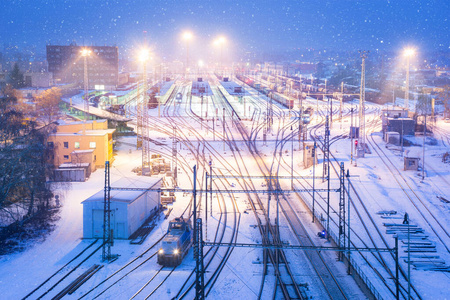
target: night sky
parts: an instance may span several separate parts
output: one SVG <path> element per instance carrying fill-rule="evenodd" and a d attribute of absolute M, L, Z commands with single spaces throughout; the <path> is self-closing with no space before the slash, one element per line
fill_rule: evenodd
<path fill-rule="evenodd" d="M 350 50 L 361 49 L 395 51 L 407 45 L 429 50 L 449 50 L 450 43 L 448 19 L 450 15 L 450 1 L 446 0 L 388 0 L 292 1 L 211 1 L 91 0 L 0 0 L 0 44 L 17 45 L 21 48 L 36 46 L 36 50 L 44 52 L 46 44 L 67 44 L 74 41 L 79 45 L 118 45 L 122 55 L 126 55 L 126 49 L 141 47 L 144 29 L 148 32 L 148 43 L 162 56 L 170 58 L 181 54 L 184 44 L 181 39 L 182 30 L 190 29 L 195 35 L 191 48 L 194 53 L 204 51 L 210 47 L 214 38 L 221 34 L 227 37 L 229 48 L 236 52 L 270 53 L 297 48 L 305 48 Z"/>

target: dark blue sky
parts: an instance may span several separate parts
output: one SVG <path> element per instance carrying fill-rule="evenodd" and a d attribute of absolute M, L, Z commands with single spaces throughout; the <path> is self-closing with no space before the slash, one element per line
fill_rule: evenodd
<path fill-rule="evenodd" d="M 450 45 L 448 18 L 450 14 L 450 0 L 429 0 L 425 1 L 405 0 L 388 0 L 290 1 L 188 1 L 182 0 L 170 1 L 133 0 L 0 0 L 0 43 L 11 43 L 20 47 L 33 46 L 44 51 L 46 43 L 59 44 L 67 44 L 74 40 L 79 44 L 118 45 L 123 55 L 126 48 L 138 47 L 142 40 L 142 31 L 147 30 L 149 43 L 163 56 L 172 57 L 180 54 L 184 45 L 180 37 L 183 30 L 189 28 L 196 36 L 191 47 L 193 53 L 204 51 L 209 48 L 213 38 L 220 34 L 227 36 L 230 49 L 256 52 L 269 53 L 287 49 L 306 48 L 392 50 L 400 49 L 406 45 L 414 45 L 421 49 L 434 50 L 448 50 Z"/>

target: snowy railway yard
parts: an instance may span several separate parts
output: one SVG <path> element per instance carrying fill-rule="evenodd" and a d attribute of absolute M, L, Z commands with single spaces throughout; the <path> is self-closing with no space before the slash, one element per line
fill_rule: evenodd
<path fill-rule="evenodd" d="M 307 97 L 301 105 L 315 109 L 303 140 L 299 135 L 300 101 L 295 100 L 291 110 L 246 86 L 245 100 L 230 94 L 214 76 L 210 75 L 207 81 L 212 92 L 205 96 L 192 92 L 192 81 L 177 80 L 171 97 L 157 109 L 149 109 L 148 127 L 150 140 L 150 152 L 172 162 L 175 148 L 179 192 L 175 191 L 176 200 L 151 221 L 154 226 L 142 244 L 130 244 L 129 240 L 115 239 L 111 251 L 118 258 L 108 263 L 102 261 L 102 239 L 83 239 L 83 201 L 105 187 L 105 169 L 97 169 L 86 182 L 73 182 L 61 195 L 60 217 L 53 232 L 42 243 L 30 244 L 24 252 L 0 257 L 0 287 L 2 299 L 194 299 L 196 291 L 196 265 L 193 246 L 178 266 L 162 266 L 157 263 L 157 255 L 171 219 L 184 216 L 194 222 L 194 178 L 196 178 L 196 219 L 202 219 L 201 235 L 203 242 L 204 296 L 211 299 L 395 299 L 398 292 L 400 299 L 406 299 L 409 291 L 412 299 L 447 299 L 450 294 L 450 226 L 450 164 L 442 162 L 442 155 L 450 150 L 450 125 L 439 118 L 433 126 L 436 144 L 425 144 L 425 171 L 405 171 L 401 147 L 386 144 L 381 133 L 381 115 L 383 106 L 367 102 L 365 106 L 365 138 L 368 151 L 358 158 L 348 132 L 359 110 L 358 101 L 344 102 L 340 120 L 339 101 L 333 100 L 332 113 L 330 103 Z M 141 178 L 132 171 L 142 163 L 141 149 L 136 150 L 136 137 L 118 137 L 115 147 L 115 159 L 110 170 L 111 182 L 126 179 L 131 184 Z M 317 164 L 305 167 L 305 145 L 316 143 Z M 411 137 L 412 146 L 404 148 L 422 154 L 422 137 Z M 136 102 L 131 101 L 127 106 L 136 122 Z M 182 102 L 176 101 L 177 92 L 182 94 Z M 238 85 L 243 83 L 233 78 Z"/>

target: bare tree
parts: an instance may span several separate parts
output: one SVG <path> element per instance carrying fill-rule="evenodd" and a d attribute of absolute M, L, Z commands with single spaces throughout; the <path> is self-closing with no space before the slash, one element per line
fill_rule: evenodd
<path fill-rule="evenodd" d="M 48 125 L 49 124 L 54 121 L 57 120 L 60 115 L 60 111 L 59 104 L 61 101 L 62 93 L 60 89 L 54 87 L 47 90 L 43 92 L 43 93 L 36 97 L 36 104 L 37 108 L 44 120 L 44 123 Z"/>

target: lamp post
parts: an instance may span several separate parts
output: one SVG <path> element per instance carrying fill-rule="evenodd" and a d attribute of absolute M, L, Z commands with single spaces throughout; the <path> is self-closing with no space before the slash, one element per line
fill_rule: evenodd
<path fill-rule="evenodd" d="M 141 105 L 138 103 L 137 106 L 141 106 L 141 115 L 138 115 L 138 120 L 140 117 L 141 121 L 137 123 L 140 123 L 142 127 L 141 129 L 142 151 L 142 175 L 147 175 L 151 173 L 150 166 L 150 153 L 148 136 L 149 136 L 148 129 L 149 131 L 148 120 L 148 116 L 147 83 L 147 63 L 149 59 L 149 53 L 147 49 L 143 49 L 139 55 L 139 59 L 143 64 L 143 96 Z"/>
<path fill-rule="evenodd" d="M 226 42 L 226 38 L 224 36 L 220 36 L 214 41 L 214 45 L 219 47 L 220 52 L 220 56 L 219 63 L 220 63 L 219 68 L 221 72 L 222 78 L 223 76 L 223 46 Z"/>
<path fill-rule="evenodd" d="M 192 38 L 193 36 L 191 32 L 189 31 L 185 31 L 183 34 L 183 38 L 186 42 L 186 62 L 185 73 L 185 77 L 187 78 L 189 67 L 189 42 Z"/>
<path fill-rule="evenodd" d="M 86 48 L 82 50 L 81 49 L 81 54 L 84 60 L 84 98 L 84 107 L 85 121 L 88 116 L 89 108 L 88 89 L 88 70 L 87 57 L 90 56 L 91 52 L 92 51 Z"/>
<path fill-rule="evenodd" d="M 404 105 L 407 110 L 409 110 L 409 89 L 410 63 L 410 58 L 415 54 L 415 50 L 412 48 L 406 48 L 404 51 L 404 56 L 405 56 L 407 60 L 406 65 L 406 78 L 405 97 L 405 101 Z"/>

